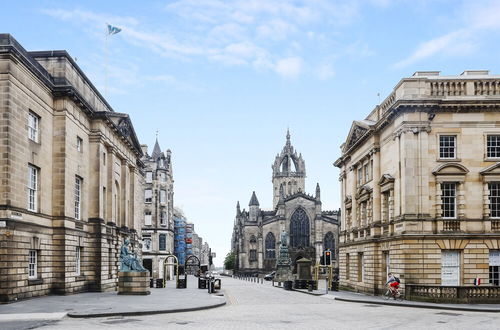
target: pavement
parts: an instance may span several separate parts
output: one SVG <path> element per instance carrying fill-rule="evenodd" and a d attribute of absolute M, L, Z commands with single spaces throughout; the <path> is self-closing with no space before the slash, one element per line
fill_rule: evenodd
<path fill-rule="evenodd" d="M 399 301 L 391 299 L 387 300 L 381 296 L 375 296 L 345 291 L 330 291 L 326 294 L 326 283 L 323 281 L 319 281 L 318 286 L 318 290 L 311 291 L 299 289 L 293 289 L 294 292 L 303 293 L 316 296 L 321 296 L 325 298 L 354 303 L 373 304 L 417 308 L 424 308 L 444 310 L 466 311 L 477 312 L 481 312 L 500 313 L 500 300 L 498 304 L 450 304 L 438 303 L 422 302 L 405 300 Z M 278 287 L 276 283 L 274 287 Z"/>
<path fill-rule="evenodd" d="M 62 296 L 47 296 L 34 298 L 13 303 L 0 305 L 0 322 L 13 321 L 59 320 L 67 316 L 77 318 L 85 318 L 119 316 L 132 316 L 193 311 L 218 307 L 226 305 L 226 299 L 222 293 L 209 294 L 207 290 L 197 289 L 197 278 L 188 275 L 187 289 L 175 289 L 175 281 L 168 281 L 165 288 L 159 289 L 151 288 L 151 295 L 139 296 L 119 295 L 115 292 L 95 293 L 84 293 Z"/>

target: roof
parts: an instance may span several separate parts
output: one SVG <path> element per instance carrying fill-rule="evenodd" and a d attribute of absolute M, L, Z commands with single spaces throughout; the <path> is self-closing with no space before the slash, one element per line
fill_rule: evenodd
<path fill-rule="evenodd" d="M 151 158 L 156 159 L 160 157 L 161 153 L 161 149 L 159 145 L 157 138 L 156 140 L 151 157 Z"/>
<path fill-rule="evenodd" d="M 254 205 L 258 206 L 260 205 L 256 196 L 255 192 L 254 190 L 250 201 L 249 206 L 256 206 Z"/>

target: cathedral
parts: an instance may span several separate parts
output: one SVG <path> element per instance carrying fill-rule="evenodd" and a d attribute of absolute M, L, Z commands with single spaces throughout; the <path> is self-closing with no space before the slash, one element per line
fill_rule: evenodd
<path fill-rule="evenodd" d="M 273 210 L 267 211 L 261 209 L 255 191 L 252 195 L 249 204 L 249 210 L 241 209 L 238 201 L 236 208 L 236 215 L 232 237 L 232 251 L 236 256 L 235 271 L 239 273 L 261 273 L 270 271 L 275 269 L 279 246 L 280 233 L 285 230 L 289 236 L 290 256 L 294 265 L 297 260 L 306 257 L 315 263 L 319 263 L 324 250 L 332 251 L 333 258 L 332 263 L 337 267 L 337 248 L 340 211 L 322 211 L 322 206 L 319 183 L 314 196 L 305 193 L 305 180 L 306 176 L 305 163 L 301 155 L 296 152 L 291 144 L 289 131 L 287 132 L 286 143 L 281 152 L 277 156 L 272 166 L 273 200 Z"/>

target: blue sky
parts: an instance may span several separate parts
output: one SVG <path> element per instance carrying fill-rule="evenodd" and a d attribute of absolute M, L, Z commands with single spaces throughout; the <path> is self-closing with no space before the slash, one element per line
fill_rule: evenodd
<path fill-rule="evenodd" d="M 244 1 L 192 0 L 166 1 L 73 1 L 37 0 L 2 3 L 3 13 L 0 32 L 10 33 L 28 50 L 66 49 L 104 94 L 105 76 L 105 22 L 121 27 L 124 31 L 109 38 L 108 82 L 107 99 L 116 111 L 130 113 L 139 139 L 152 147 L 158 129 L 161 148 L 172 150 L 175 182 L 175 202 L 195 224 L 195 229 L 217 252 L 216 263 L 220 265 L 229 248 L 237 199 L 246 208 L 254 189 L 264 209 L 272 208 L 271 164 L 285 142 L 286 128 L 290 127 L 292 143 L 305 159 L 307 172 L 306 190 L 312 194 L 317 181 L 321 184 L 324 209 L 336 209 L 340 207 L 338 171 L 332 166 L 353 120 L 363 118 L 387 96 L 400 79 L 420 70 L 439 70 L 445 75 L 459 74 L 466 69 L 487 69 L 496 74 L 500 74 L 500 1 L 397 0 L 304 1 L 248 0 Z"/>

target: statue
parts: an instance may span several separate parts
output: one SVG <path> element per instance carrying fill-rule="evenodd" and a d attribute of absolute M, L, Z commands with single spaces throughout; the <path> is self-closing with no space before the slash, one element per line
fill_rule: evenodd
<path fill-rule="evenodd" d="M 120 270 L 121 272 L 125 272 L 136 271 L 143 272 L 147 271 L 142 265 L 142 264 L 141 260 L 137 257 L 137 255 L 129 252 L 128 250 L 128 246 L 130 243 L 129 239 L 125 239 L 124 243 L 121 248 L 120 255 L 121 266 Z"/>
<path fill-rule="evenodd" d="M 275 280 L 279 282 L 284 282 L 292 280 L 291 260 L 290 258 L 287 244 L 288 236 L 287 232 L 283 230 L 280 236 L 280 244 L 278 257 L 276 265 L 276 270 L 277 268 Z"/>

